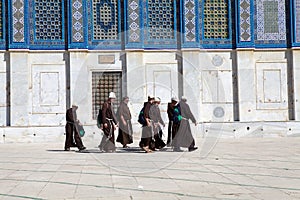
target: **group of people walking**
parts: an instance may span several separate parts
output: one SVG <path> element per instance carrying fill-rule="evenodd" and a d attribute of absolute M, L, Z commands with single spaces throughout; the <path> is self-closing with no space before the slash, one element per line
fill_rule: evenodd
<path fill-rule="evenodd" d="M 165 144 L 162 138 L 163 134 L 163 128 L 165 124 L 162 118 L 159 106 L 161 102 L 159 97 L 148 96 L 148 101 L 144 103 L 143 107 L 139 114 L 138 122 L 142 125 L 142 130 L 141 139 L 139 143 L 140 148 L 147 153 L 149 153 L 166 146 L 173 147 L 173 151 L 182 151 L 180 147 L 188 148 L 189 151 L 193 151 L 197 149 L 190 127 L 189 120 L 191 120 L 196 126 L 197 123 L 195 118 L 192 113 L 185 97 L 182 97 L 180 101 L 175 97 L 173 97 L 168 105 L 167 111 L 169 120 L 167 144 Z M 128 106 L 129 97 L 124 97 L 118 108 L 116 113 L 114 112 L 113 105 L 116 99 L 116 96 L 114 92 L 110 92 L 109 95 L 108 100 L 104 102 L 99 112 L 97 120 L 98 127 L 103 130 L 103 136 L 99 145 L 100 152 L 116 152 L 115 139 L 114 131 L 118 128 L 119 132 L 116 141 L 122 144 L 124 148 L 129 148 L 128 145 L 133 143 L 132 115 Z M 81 123 L 77 118 L 76 111 L 78 106 L 73 104 L 72 108 L 68 109 L 66 116 L 67 120 L 66 129 L 66 135 L 65 150 L 69 151 L 71 147 L 76 147 L 80 150 L 84 150 L 85 148 L 78 133 L 77 125 Z M 73 131 L 74 133 L 74 140 L 73 137 Z"/>

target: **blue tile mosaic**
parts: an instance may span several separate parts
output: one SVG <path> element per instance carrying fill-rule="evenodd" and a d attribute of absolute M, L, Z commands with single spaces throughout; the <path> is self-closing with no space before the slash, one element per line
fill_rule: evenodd
<path fill-rule="evenodd" d="M 286 40 L 286 23 L 285 4 L 285 0 L 256 0 L 256 39 L 255 43 L 258 44 L 285 44 Z"/>
<path fill-rule="evenodd" d="M 300 43 L 300 0 L 296 0 L 295 2 L 295 6 L 296 16 L 294 16 L 296 19 L 295 28 L 296 32 L 295 30 L 296 34 L 296 42 Z"/>
<path fill-rule="evenodd" d="M 29 11 L 30 15 L 29 19 L 30 25 L 29 29 L 30 39 L 29 44 L 31 49 L 65 49 L 64 32 L 65 29 L 64 24 L 64 0 L 33 0 L 29 2 Z"/>
<path fill-rule="evenodd" d="M 231 13 L 231 5 L 234 5 L 235 1 L 233 0 L 199 0 L 199 24 L 200 48 L 232 48 L 232 28 L 231 26 L 232 22 Z"/>
<path fill-rule="evenodd" d="M 120 36 L 121 26 L 120 4 L 120 0 L 90 0 L 87 2 L 88 24 L 88 49 L 121 49 L 121 40 Z"/>
<path fill-rule="evenodd" d="M 12 15 L 13 21 L 12 19 L 13 33 L 13 42 L 25 42 L 25 30 L 24 25 L 25 19 L 24 4 L 24 0 L 12 0 L 12 4 L 13 8 L 12 11 Z"/>
<path fill-rule="evenodd" d="M 251 20 L 250 15 L 251 17 L 251 5 L 250 0 L 241 0 L 239 3 L 240 14 L 239 19 L 240 19 L 239 28 L 240 35 L 239 36 L 240 41 L 244 42 L 248 42 L 251 41 Z"/>
<path fill-rule="evenodd" d="M 165 47 L 172 48 L 177 48 L 176 35 L 176 1 L 172 0 L 147 0 L 147 4 L 145 5 L 143 10 L 144 14 L 144 39 L 145 37 L 144 43 L 145 47 L 154 48 L 161 48 Z"/>

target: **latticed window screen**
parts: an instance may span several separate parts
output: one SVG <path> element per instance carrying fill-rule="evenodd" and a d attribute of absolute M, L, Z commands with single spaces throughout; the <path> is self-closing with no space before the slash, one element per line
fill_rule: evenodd
<path fill-rule="evenodd" d="M 149 33 L 150 39 L 159 40 L 170 39 L 174 39 L 174 11 L 173 0 L 148 0 L 148 19 Z"/>
<path fill-rule="evenodd" d="M 269 1 L 267 2 L 263 2 L 264 14 L 264 32 L 267 33 L 277 33 L 279 32 L 278 17 L 278 2 L 276 1 Z"/>
<path fill-rule="evenodd" d="M 93 36 L 95 40 L 113 40 L 118 39 L 118 0 L 93 0 Z"/>
<path fill-rule="evenodd" d="M 229 37 L 228 15 L 228 0 L 205 0 L 204 7 L 204 37 L 207 39 L 228 39 Z"/>
<path fill-rule="evenodd" d="M 3 14 L 2 11 L 2 1 L 0 1 L 0 39 L 3 39 L 3 29 L 2 24 L 3 20 L 2 15 Z"/>
<path fill-rule="evenodd" d="M 36 40 L 61 40 L 62 38 L 62 4 L 63 4 L 62 0 L 35 0 L 34 6 L 35 18 L 35 34 Z"/>
<path fill-rule="evenodd" d="M 96 119 L 98 114 L 99 108 L 101 108 L 103 103 L 107 100 L 110 92 L 115 92 L 117 98 L 114 104 L 114 108 L 115 112 L 116 112 L 118 105 L 119 107 L 121 96 L 121 72 L 93 72 L 92 75 L 92 84 L 93 104 L 93 119 Z"/>

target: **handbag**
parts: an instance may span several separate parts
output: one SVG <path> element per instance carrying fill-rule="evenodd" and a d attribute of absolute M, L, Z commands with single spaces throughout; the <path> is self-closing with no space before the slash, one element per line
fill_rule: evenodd
<path fill-rule="evenodd" d="M 78 124 L 77 126 L 78 128 L 78 132 L 80 137 L 83 137 L 85 135 L 85 131 L 83 127 L 83 126 Z"/>

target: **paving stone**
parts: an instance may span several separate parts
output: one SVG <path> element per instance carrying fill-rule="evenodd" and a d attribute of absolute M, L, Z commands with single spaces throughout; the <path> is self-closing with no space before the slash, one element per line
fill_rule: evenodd
<path fill-rule="evenodd" d="M 300 138 L 293 138 L 258 138 L 220 139 L 210 154 L 206 158 L 201 157 L 200 150 L 193 152 L 172 152 L 170 148 L 150 154 L 142 153 L 136 143 L 132 144 L 132 150 L 125 150 L 119 147 L 116 153 L 100 153 L 94 144 L 88 147 L 87 152 L 79 152 L 75 150 L 68 152 L 62 151 L 62 143 L 36 143 L 26 144 L 22 143 L 0 144 L 0 199 L 31 199 L 35 198 L 60 200 L 61 199 L 79 199 L 90 200 L 99 199 L 126 200 L 141 199 L 145 200 L 156 199 L 178 199 L 182 200 L 205 199 L 231 200 L 236 199 L 256 199 L 263 200 L 276 199 L 295 200 L 300 198 L 300 164 L 300 151 L 297 145 L 300 143 Z"/>

